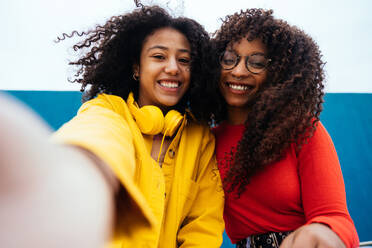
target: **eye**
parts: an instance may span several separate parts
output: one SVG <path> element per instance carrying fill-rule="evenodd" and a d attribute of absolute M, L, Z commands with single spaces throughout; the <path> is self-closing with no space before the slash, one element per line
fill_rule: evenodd
<path fill-rule="evenodd" d="M 226 58 L 222 59 L 222 63 L 228 65 L 232 65 L 236 62 L 235 61 L 234 59 L 224 59 Z"/>
<path fill-rule="evenodd" d="M 159 60 L 164 60 L 165 58 L 165 56 L 161 54 L 155 54 L 151 56 L 153 58 Z"/>
<path fill-rule="evenodd" d="M 248 61 L 249 65 L 253 67 L 258 69 L 265 68 L 267 66 L 268 60 L 264 55 L 256 54 L 251 56 L 250 56 Z"/>
<path fill-rule="evenodd" d="M 264 68 L 265 66 L 265 64 L 261 62 L 251 62 L 250 65 L 255 68 Z"/>
<path fill-rule="evenodd" d="M 186 58 L 179 58 L 178 60 L 181 64 L 185 65 L 189 65 L 191 62 L 191 60 L 190 59 L 185 57 Z"/>
<path fill-rule="evenodd" d="M 237 55 L 236 54 L 232 52 L 227 51 L 221 56 L 220 61 L 221 63 L 225 65 L 233 65 L 235 64 L 237 59 Z"/>

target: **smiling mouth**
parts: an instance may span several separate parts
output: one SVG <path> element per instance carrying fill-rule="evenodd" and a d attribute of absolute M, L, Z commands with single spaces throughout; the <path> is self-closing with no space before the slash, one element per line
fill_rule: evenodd
<path fill-rule="evenodd" d="M 238 84 L 234 83 L 226 82 L 226 85 L 230 88 L 237 91 L 246 91 L 254 89 L 254 86 L 245 84 Z"/>
<path fill-rule="evenodd" d="M 181 84 L 180 83 L 179 81 L 162 80 L 161 80 L 157 82 L 161 85 L 161 86 L 166 88 L 173 89 L 179 88 Z"/>

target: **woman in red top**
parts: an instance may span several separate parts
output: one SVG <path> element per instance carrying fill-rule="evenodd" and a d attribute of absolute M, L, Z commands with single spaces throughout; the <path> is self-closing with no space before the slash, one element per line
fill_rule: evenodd
<path fill-rule="evenodd" d="M 224 218 L 226 223 L 226 231 L 233 243 L 237 243 L 237 247 L 355 247 L 360 243 L 355 228 L 347 209 L 343 178 L 336 152 L 331 139 L 319 120 L 323 95 L 324 64 L 321 59 L 321 54 L 315 42 L 301 30 L 273 17 L 271 10 L 249 9 L 227 17 L 220 28 L 215 34 L 214 41 L 215 51 L 219 59 L 215 64 L 219 71 L 219 102 L 216 103 L 215 120 L 219 125 L 214 129 L 217 140 L 216 151 L 220 172 L 223 179 L 226 197 Z"/>

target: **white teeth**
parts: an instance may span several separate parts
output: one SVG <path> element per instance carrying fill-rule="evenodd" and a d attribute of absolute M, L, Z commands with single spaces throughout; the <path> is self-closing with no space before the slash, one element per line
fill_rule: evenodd
<path fill-rule="evenodd" d="M 239 90 L 243 91 L 248 90 L 248 86 L 240 85 L 232 84 L 228 84 L 229 87 L 235 90 Z"/>
<path fill-rule="evenodd" d="M 160 85 L 164 87 L 171 88 L 175 88 L 179 87 L 179 86 L 178 82 L 174 82 L 160 81 Z"/>

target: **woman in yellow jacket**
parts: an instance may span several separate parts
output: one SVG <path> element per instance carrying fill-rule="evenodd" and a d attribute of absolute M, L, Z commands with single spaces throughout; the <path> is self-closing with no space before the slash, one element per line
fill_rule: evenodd
<path fill-rule="evenodd" d="M 54 142 L 76 146 L 92 158 L 106 175 L 116 193 L 115 200 L 116 204 L 114 238 L 108 247 L 220 247 L 222 242 L 223 222 L 222 218 L 223 206 L 223 193 L 216 168 L 214 154 L 214 140 L 207 125 L 200 124 L 207 115 L 209 106 L 200 95 L 207 77 L 206 58 L 203 52 L 208 49 L 209 37 L 201 25 L 188 18 L 174 18 L 167 14 L 161 7 L 142 7 L 128 14 L 112 17 L 107 23 L 88 32 L 85 40 L 74 46 L 75 50 L 88 49 L 88 52 L 71 65 L 81 66 L 75 81 L 82 84 L 82 89 L 90 85 L 83 95 L 88 100 L 81 107 L 76 117 L 59 129 L 53 137 Z M 149 220 L 147 225 L 142 224 L 128 209 L 128 194 L 138 203 L 140 212 Z"/>
<path fill-rule="evenodd" d="M 81 58 L 70 64 L 79 66 L 75 81 L 82 84 L 86 100 L 75 117 L 56 132 L 52 137 L 52 142 L 47 142 L 48 130 L 26 111 L 0 98 L 0 170 L 1 186 L 0 199 L 0 243 L 5 247 L 101 247 L 103 242 L 108 247 L 221 247 L 223 231 L 223 192 L 214 156 L 214 140 L 207 125 L 200 124 L 207 117 L 210 107 L 202 95 L 204 84 L 208 78 L 207 59 L 205 53 L 209 45 L 209 36 L 197 22 L 187 18 L 173 18 L 160 7 L 142 7 L 130 13 L 113 17 L 103 25 L 85 33 L 86 39 L 74 46 L 77 51 L 85 51 Z"/>

